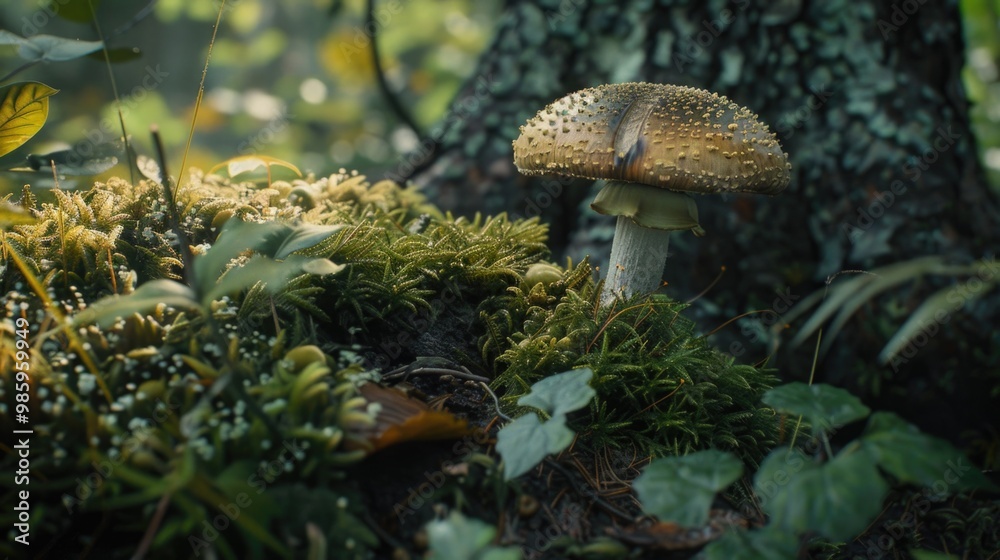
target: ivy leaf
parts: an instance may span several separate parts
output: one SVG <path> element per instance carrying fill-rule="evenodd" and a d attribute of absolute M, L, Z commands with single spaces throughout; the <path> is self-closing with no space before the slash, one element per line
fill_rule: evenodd
<path fill-rule="evenodd" d="M 566 418 L 563 414 L 542 423 L 536 414 L 529 413 L 514 420 L 500 430 L 497 436 L 496 449 L 504 460 L 504 480 L 511 480 L 527 472 L 536 466 L 548 455 L 561 452 L 573 442 L 574 432 L 566 426 Z"/>
<path fill-rule="evenodd" d="M 497 532 L 495 528 L 477 519 L 468 519 L 454 510 L 447 519 L 428 523 L 426 528 L 430 551 L 429 560 L 519 560 L 522 554 L 516 549 L 489 546 Z"/>
<path fill-rule="evenodd" d="M 695 527 L 703 525 L 708 521 L 710 506 L 717 493 L 737 480 L 743 472 L 743 466 L 740 460 L 730 453 L 710 449 L 679 457 L 668 457 L 654 460 L 633 483 L 644 510 L 664 521 L 670 521 L 686 527 Z"/>
<path fill-rule="evenodd" d="M 945 441 L 922 433 L 915 427 L 893 413 L 878 412 L 870 418 L 864 434 L 860 439 L 862 449 L 883 469 L 902 482 L 926 486 L 938 491 L 941 484 L 953 492 L 976 489 L 998 490 L 997 486 L 971 465 L 963 454 Z"/>
<path fill-rule="evenodd" d="M 126 296 L 115 295 L 104 298 L 92 304 L 86 309 L 74 316 L 71 325 L 76 326 L 92 323 L 96 323 L 103 328 L 114 324 L 119 317 L 128 317 L 137 313 L 141 315 L 156 307 L 160 303 L 179 308 L 197 308 L 197 300 L 193 291 L 188 287 L 178 282 L 165 279 L 157 279 L 145 283 L 140 286 L 132 293 Z"/>
<path fill-rule="evenodd" d="M 83 41 L 42 34 L 34 35 L 28 38 L 24 38 L 6 30 L 0 30 L 0 45 L 18 45 L 18 54 L 21 58 L 30 62 L 37 62 L 42 61 L 51 62 L 72 60 L 96 51 L 102 48 L 103 41 Z"/>
<path fill-rule="evenodd" d="M 568 371 L 547 377 L 532 385 L 531 392 L 518 400 L 518 404 L 522 406 L 529 406 L 544 411 L 552 417 L 566 414 L 586 406 L 597 392 L 588 384 L 593 376 L 593 371 L 589 368 Z"/>
<path fill-rule="evenodd" d="M 59 91 L 38 82 L 22 82 L 0 88 L 0 156 L 5 155 L 24 144 L 40 130 L 46 121 L 48 113 L 48 97 Z"/>
<path fill-rule="evenodd" d="M 780 446 L 765 459 L 755 477 L 755 490 L 775 528 L 794 534 L 815 531 L 835 541 L 846 541 L 861 533 L 880 512 L 888 487 L 868 454 L 842 452 L 825 464 L 819 465 L 812 462 L 799 452 Z"/>
<path fill-rule="evenodd" d="M 762 399 L 764 403 L 781 412 L 804 416 L 814 430 L 830 430 L 866 417 L 871 411 L 857 398 L 845 390 L 825 384 L 809 384 L 794 382 L 773 388 L 763 395 Z"/>

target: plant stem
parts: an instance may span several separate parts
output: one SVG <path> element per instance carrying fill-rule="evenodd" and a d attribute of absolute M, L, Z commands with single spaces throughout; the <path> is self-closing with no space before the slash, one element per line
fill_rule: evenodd
<path fill-rule="evenodd" d="M 638 226 L 629 216 L 618 216 L 605 285 L 601 297 L 602 305 L 609 305 L 617 296 L 626 299 L 635 294 L 650 294 L 659 288 L 668 253 L 669 231 Z"/>

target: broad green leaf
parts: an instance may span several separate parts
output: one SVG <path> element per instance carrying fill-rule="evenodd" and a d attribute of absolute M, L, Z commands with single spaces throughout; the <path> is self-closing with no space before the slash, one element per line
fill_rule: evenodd
<path fill-rule="evenodd" d="M 294 165 L 286 161 L 267 156 L 259 155 L 247 155 L 235 157 L 215 166 L 208 173 L 213 173 L 219 169 L 225 167 L 230 177 L 234 177 L 243 173 L 255 170 L 261 167 L 265 167 L 270 173 L 270 167 L 275 166 L 283 167 L 291 170 L 299 176 L 302 176 L 301 171 Z"/>
<path fill-rule="evenodd" d="M 103 41 L 83 41 L 42 34 L 34 35 L 28 38 L 24 38 L 6 30 L 0 30 L 0 45 L 18 45 L 18 54 L 22 59 L 33 62 L 38 61 L 55 62 L 76 59 L 101 49 Z"/>
<path fill-rule="evenodd" d="M 5 229 L 12 226 L 19 225 L 31 224 L 36 222 L 35 218 L 26 210 L 20 206 L 4 201 L 0 201 L 0 229 Z"/>
<path fill-rule="evenodd" d="M 830 430 L 864 418 L 870 413 L 870 409 L 857 398 L 845 390 L 825 384 L 817 384 L 809 385 L 798 381 L 773 388 L 763 395 L 762 401 L 780 412 L 804 416 L 814 430 Z"/>
<path fill-rule="evenodd" d="M 212 290 L 218 280 L 234 258 L 249 250 L 257 251 L 260 246 L 271 240 L 283 238 L 291 230 L 291 226 L 275 222 L 255 223 L 232 219 L 227 221 L 212 247 L 205 254 L 195 258 L 194 269 L 200 292 L 204 294 Z"/>
<path fill-rule="evenodd" d="M 555 416 L 546 422 L 541 422 L 536 414 L 530 413 L 516 419 L 505 426 L 498 432 L 496 448 L 504 462 L 504 480 L 511 480 L 527 472 L 536 466 L 548 455 L 560 452 L 568 447 L 573 442 L 574 433 L 565 425 L 566 419 L 564 415 Z"/>
<path fill-rule="evenodd" d="M 48 113 L 48 97 L 59 91 L 38 82 L 22 82 L 0 88 L 0 156 L 6 155 L 22 145 L 39 131 L 45 123 Z"/>
<path fill-rule="evenodd" d="M 979 488 L 997 490 L 996 486 L 971 464 L 963 454 L 945 441 L 922 433 L 915 427 L 893 413 L 877 412 L 870 418 L 864 434 L 860 439 L 861 447 L 880 467 L 902 482 L 926 486 L 939 493 L 952 493 Z"/>
<path fill-rule="evenodd" d="M 800 539 L 795 535 L 776 529 L 772 526 L 766 526 L 762 529 L 749 531 L 741 530 L 729 530 L 718 540 L 708 544 L 698 558 L 705 560 L 786 560 L 790 558 L 796 558 L 800 547 Z"/>
<path fill-rule="evenodd" d="M 957 285 L 940 290 L 925 300 L 896 332 L 888 342 L 878 356 L 879 362 L 883 364 L 889 363 L 893 358 L 921 333 L 928 338 L 937 334 L 943 324 L 949 320 L 951 314 L 991 290 L 995 286 L 995 282 L 983 282 L 979 290 L 960 290 Z"/>
<path fill-rule="evenodd" d="M 589 384 L 594 372 L 588 368 L 583 368 L 564 372 L 550 376 L 532 385 L 531 392 L 518 400 L 518 404 L 522 406 L 529 406 L 544 411 L 553 417 L 571 412 L 586 406 L 597 392 Z"/>
<path fill-rule="evenodd" d="M 118 147 L 107 146 L 106 150 L 98 148 L 89 156 L 82 156 L 75 150 L 63 150 L 42 154 L 28 154 L 27 159 L 28 166 L 33 170 L 51 174 L 53 164 L 58 173 L 68 175 L 95 175 L 105 171 L 116 165 L 120 161 L 117 152 Z"/>
<path fill-rule="evenodd" d="M 96 323 L 100 326 L 105 327 L 112 325 L 120 317 L 128 317 L 137 313 L 142 315 L 153 309 L 160 303 L 177 308 L 197 308 L 197 300 L 193 291 L 186 286 L 175 281 L 163 279 L 157 279 L 145 283 L 140 286 L 132 293 L 126 296 L 115 295 L 101 299 L 73 317 L 71 325 L 75 327 L 83 324 Z"/>
<path fill-rule="evenodd" d="M 281 290 L 290 279 L 302 273 L 302 266 L 306 260 L 301 258 L 278 261 L 258 255 L 250 258 L 245 264 L 229 269 L 219 282 L 204 294 L 201 300 L 203 306 L 208 307 L 212 302 L 226 295 L 237 293 L 258 283 L 263 283 L 267 292 L 273 294 Z"/>
<path fill-rule="evenodd" d="M 302 224 L 294 228 L 281 244 L 272 256 L 277 259 L 283 259 L 298 251 L 310 248 L 324 241 L 344 228 L 344 224 L 327 225 L 311 224 Z"/>
<path fill-rule="evenodd" d="M 797 451 L 790 452 L 786 446 L 774 450 L 764 461 L 755 477 L 755 490 L 764 510 L 768 513 L 775 528 L 797 535 L 811 530 L 836 541 L 846 541 L 860 534 L 880 512 L 888 487 L 867 453 L 841 453 L 825 464 L 816 464 Z"/>
<path fill-rule="evenodd" d="M 429 560 L 518 560 L 522 557 L 517 549 L 492 547 L 490 545 L 496 533 L 495 528 L 477 519 L 468 519 L 458 512 L 453 510 L 447 519 L 428 523 L 426 528 L 430 552 Z"/>
<path fill-rule="evenodd" d="M 710 507 L 716 495 L 739 478 L 744 470 L 740 460 L 730 453 L 711 449 L 676 457 L 668 457 L 654 460 L 632 484 L 645 511 L 664 521 L 674 522 L 685 527 L 703 526 L 708 520 Z"/>

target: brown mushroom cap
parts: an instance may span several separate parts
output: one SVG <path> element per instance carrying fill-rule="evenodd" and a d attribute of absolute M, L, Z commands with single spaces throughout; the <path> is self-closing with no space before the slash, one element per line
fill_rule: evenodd
<path fill-rule="evenodd" d="M 624 83 L 589 88 L 565 96 L 550 104 L 521 127 L 519 136 L 513 143 L 515 164 L 522 174 L 554 173 L 593 179 L 618 180 L 698 193 L 737 192 L 776 194 L 789 185 L 790 165 L 775 135 L 749 110 L 720 95 L 692 87 L 644 83 Z"/>

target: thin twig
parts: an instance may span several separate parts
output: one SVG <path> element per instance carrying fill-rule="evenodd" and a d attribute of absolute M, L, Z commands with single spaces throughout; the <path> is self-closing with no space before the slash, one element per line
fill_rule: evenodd
<path fill-rule="evenodd" d="M 479 384 L 493 399 L 496 407 L 497 415 L 508 421 L 512 421 L 512 419 L 501 411 L 499 401 L 495 393 L 491 390 L 487 384 L 483 382 L 479 382 Z"/>
<path fill-rule="evenodd" d="M 161 497 L 153 516 L 139 545 L 132 557 L 132 560 L 142 560 L 145 556 L 149 549 L 166 513 L 172 494 L 168 492 Z"/>
<path fill-rule="evenodd" d="M 459 378 L 484 383 L 489 383 L 489 379 L 472 373 L 467 370 L 463 371 L 445 368 L 427 367 L 422 367 L 410 370 L 405 368 L 400 368 L 382 376 L 382 380 L 391 380 L 399 378 L 406 378 L 412 375 L 450 375 Z"/>
<path fill-rule="evenodd" d="M 398 117 L 405 124 L 419 137 L 424 136 L 419 126 L 390 88 L 381 61 L 377 38 L 377 30 L 380 25 L 375 19 L 375 0 L 368 0 L 365 29 L 371 31 L 370 42 L 371 52 L 375 74 L 379 88 L 389 106 Z"/>

